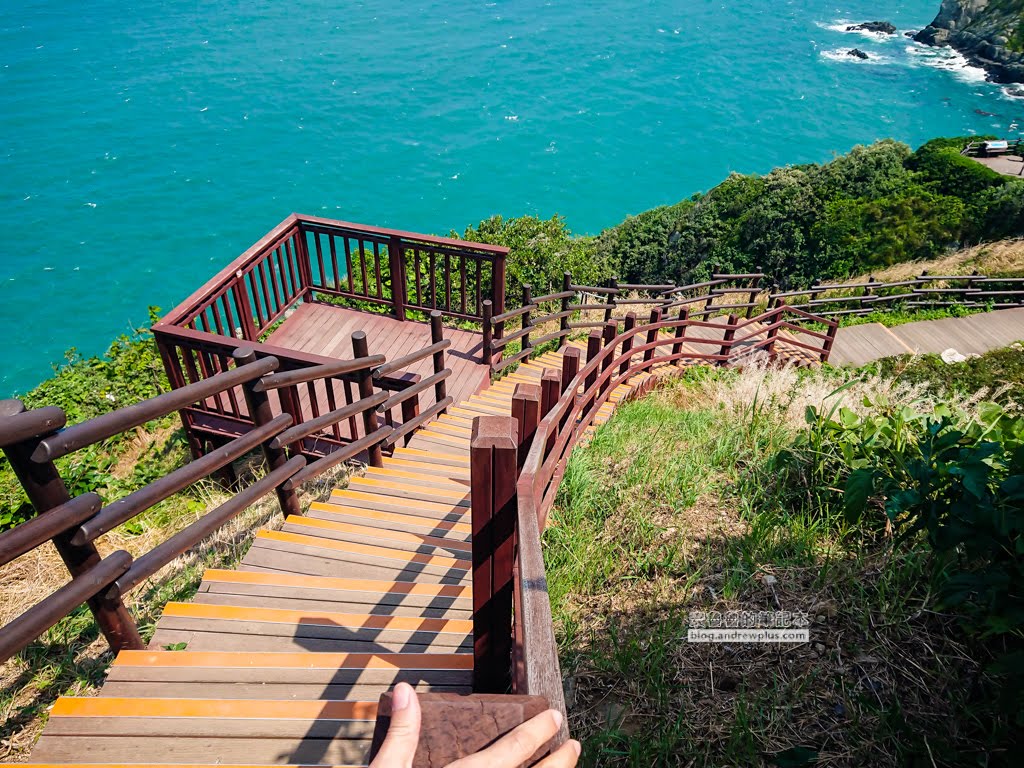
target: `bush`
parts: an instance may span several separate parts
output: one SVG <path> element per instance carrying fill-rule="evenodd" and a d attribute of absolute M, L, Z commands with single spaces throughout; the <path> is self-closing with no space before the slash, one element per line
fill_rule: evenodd
<path fill-rule="evenodd" d="M 83 358 L 74 348 L 66 352 L 66 362 L 54 368 L 54 376 L 44 381 L 21 398 L 27 408 L 58 406 L 66 413 L 68 424 L 78 423 L 169 390 L 169 385 L 151 335 L 147 329 L 141 328 L 118 337 L 102 357 Z M 58 467 L 73 495 L 110 488 L 114 480 L 111 470 L 123 436 L 117 436 L 100 445 L 77 451 L 58 461 Z M 0 530 L 5 530 L 29 518 L 34 513 L 6 458 L 0 454 Z M 151 320 L 155 323 L 157 308 L 150 308 Z M 174 423 L 174 417 L 166 417 L 165 422 Z"/>
<path fill-rule="evenodd" d="M 473 227 L 468 227 L 461 237 L 467 240 L 510 247 L 506 270 L 509 297 L 507 303 L 511 307 L 519 306 L 521 296 L 516 292 L 520 284 L 532 284 L 534 295 L 542 295 L 561 290 L 564 271 L 570 271 L 576 283 L 594 285 L 608 279 L 612 275 L 610 266 L 595 259 L 593 244 L 590 238 L 572 236 L 561 216 L 545 220 L 532 216 L 509 218 L 494 216 Z"/>
<path fill-rule="evenodd" d="M 995 659 L 990 671 L 1004 682 L 1003 691 L 1018 727 L 1024 723 L 1024 567 L 1024 416 L 993 403 L 982 404 L 974 417 L 941 405 L 928 414 L 881 397 L 864 405 L 869 409 L 862 416 L 845 407 L 826 413 L 811 407 L 807 414 L 809 426 L 792 451 L 782 455 L 782 467 L 800 458 L 811 463 L 816 487 L 826 495 L 841 487 L 847 523 L 876 529 L 890 525 L 902 541 L 923 535 L 933 552 L 933 569 L 944 607 L 958 612 L 967 633 L 988 647 Z"/>

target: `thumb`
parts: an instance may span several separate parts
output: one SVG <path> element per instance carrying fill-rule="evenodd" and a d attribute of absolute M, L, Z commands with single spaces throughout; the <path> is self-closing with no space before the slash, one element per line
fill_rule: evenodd
<path fill-rule="evenodd" d="M 392 694 L 392 712 L 388 731 L 381 747 L 369 768 L 411 768 L 417 747 L 419 736 L 421 715 L 420 706 L 415 692 L 409 684 L 402 682 L 395 687 Z"/>

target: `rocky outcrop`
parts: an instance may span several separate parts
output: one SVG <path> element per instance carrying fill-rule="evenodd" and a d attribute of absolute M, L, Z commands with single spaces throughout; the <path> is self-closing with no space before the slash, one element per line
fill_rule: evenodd
<path fill-rule="evenodd" d="M 896 26 L 889 22 L 881 21 L 872 21 L 851 25 L 846 27 L 846 32 L 864 31 L 892 35 L 897 32 Z"/>
<path fill-rule="evenodd" d="M 855 48 L 848 51 L 847 55 L 858 58 L 864 60 L 869 59 L 869 55 L 859 49 Z"/>
<path fill-rule="evenodd" d="M 1024 83 L 1024 0 L 942 0 L 940 11 L 933 22 L 915 36 L 915 40 L 931 45 L 949 45 L 964 54 L 972 63 L 984 67 L 993 81 L 1003 83 Z"/>

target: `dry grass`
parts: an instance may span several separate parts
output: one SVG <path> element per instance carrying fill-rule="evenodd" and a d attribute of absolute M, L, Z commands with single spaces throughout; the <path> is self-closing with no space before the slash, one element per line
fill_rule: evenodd
<path fill-rule="evenodd" d="M 0 717 L 5 722 L 0 732 L 0 762 L 24 762 L 44 726 L 49 708 L 59 695 L 87 696 L 96 692 L 113 657 L 84 608 L 76 615 L 65 620 L 24 652 L 0 667 Z M 275 495 L 271 494 L 249 507 L 200 544 L 166 566 L 128 595 L 125 601 L 145 636 L 150 633 L 168 600 L 188 600 L 195 593 L 205 567 L 233 567 L 245 554 L 258 528 L 278 529 L 283 520 Z M 67 582 L 67 570 L 50 542 L 5 565 L 0 587 L 0 625 L 11 620 Z M 192 489 L 191 509 L 158 526 L 148 527 L 139 535 L 132 535 L 121 526 L 96 542 L 102 554 L 124 549 L 135 557 L 147 552 L 231 497 L 229 492 L 210 481 Z M 304 508 L 312 501 L 325 499 L 333 488 L 345 485 L 353 469 L 344 465 L 301 487 L 299 497 Z M 255 463 L 244 466 L 238 473 L 243 484 L 249 484 L 262 469 Z"/>
<path fill-rule="evenodd" d="M 1011 239 L 976 246 L 953 252 L 933 260 L 900 264 L 874 272 L 876 279 L 886 282 L 893 282 L 911 279 L 926 270 L 930 273 L 941 275 L 946 274 L 953 275 L 970 274 L 976 270 L 983 274 L 1011 274 L 1024 272 L 1024 239 Z M 867 282 L 868 276 L 864 275 L 849 282 Z"/>

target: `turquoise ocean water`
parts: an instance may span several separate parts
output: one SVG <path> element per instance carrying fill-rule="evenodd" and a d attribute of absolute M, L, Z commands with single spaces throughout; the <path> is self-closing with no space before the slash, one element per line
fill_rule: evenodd
<path fill-rule="evenodd" d="M 344 1 L 52 2 L 3 3 L 0 12 L 0 397 L 40 381 L 69 346 L 97 354 L 118 332 L 145 321 L 147 304 L 171 308 L 292 210 L 440 234 L 494 214 L 563 214 L 575 231 L 593 233 L 645 208 L 676 201 L 718 183 L 729 171 L 762 172 L 781 164 L 826 160 L 858 143 L 890 136 L 916 145 L 932 136 L 978 132 L 1018 135 L 1024 122 L 1024 101 L 1011 99 L 950 53 L 928 50 L 901 36 L 885 40 L 842 32 L 842 22 L 886 18 L 903 30 L 920 28 L 934 16 L 939 0 L 874 1 L 776 0 L 609 0 L 591 4 L 536 0 L 357 3 Z M 842 54 L 855 45 L 872 55 L 865 63 Z"/>

